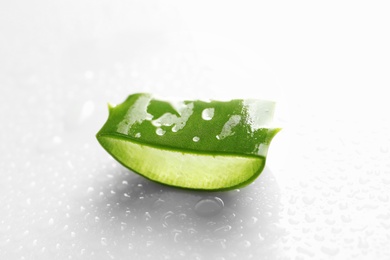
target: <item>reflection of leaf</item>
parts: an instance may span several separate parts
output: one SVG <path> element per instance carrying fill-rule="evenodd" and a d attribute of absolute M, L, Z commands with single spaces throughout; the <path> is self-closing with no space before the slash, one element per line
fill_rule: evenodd
<path fill-rule="evenodd" d="M 109 118 L 97 135 L 99 142 L 110 154 L 125 166 L 150 179 L 170 185 L 196 189 L 229 189 L 247 184 L 257 177 L 263 169 L 270 141 L 280 129 L 269 127 L 273 116 L 274 103 L 268 101 L 252 100 L 232 100 L 227 102 L 215 101 L 208 102 L 198 101 L 169 102 L 157 100 L 148 94 L 135 94 L 128 97 L 124 103 L 110 109 Z"/>

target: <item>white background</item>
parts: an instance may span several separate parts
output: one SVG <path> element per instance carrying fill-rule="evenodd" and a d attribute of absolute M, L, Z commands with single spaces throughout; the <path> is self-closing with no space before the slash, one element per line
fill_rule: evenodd
<path fill-rule="evenodd" d="M 389 5 L 383 1 L 78 1 L 1 1 L 0 6 L 0 199 L 0 259 L 153 259 L 157 257 L 171 259 L 390 259 L 390 220 L 389 103 L 386 89 L 390 82 L 390 30 Z M 277 101 L 276 122 L 284 128 L 275 138 L 270 149 L 266 169 L 255 183 L 238 191 L 214 194 L 184 192 L 150 183 L 123 168 L 109 157 L 97 143 L 94 136 L 107 117 L 106 102 L 119 103 L 129 94 L 141 91 L 176 97 L 224 99 L 234 97 L 268 98 Z M 193 209 L 197 201 L 216 196 L 224 200 L 225 206 L 220 214 L 209 219 L 197 217 Z"/>

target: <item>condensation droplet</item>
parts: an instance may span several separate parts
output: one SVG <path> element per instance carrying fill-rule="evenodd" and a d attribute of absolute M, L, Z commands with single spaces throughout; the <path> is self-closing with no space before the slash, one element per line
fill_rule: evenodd
<path fill-rule="evenodd" d="M 214 230 L 215 233 L 220 234 L 225 234 L 229 232 L 232 228 L 233 227 L 229 225 L 225 225 L 223 226 L 218 228 Z"/>
<path fill-rule="evenodd" d="M 314 253 L 308 249 L 301 247 L 297 247 L 296 251 L 297 249 L 297 253 L 298 252 L 302 254 L 304 254 L 310 257 L 314 257 L 315 255 L 315 253 Z"/>
<path fill-rule="evenodd" d="M 210 120 L 214 117 L 214 113 L 215 109 L 213 108 L 207 108 L 203 110 L 202 113 L 202 119 L 205 120 Z"/>
<path fill-rule="evenodd" d="M 211 217 L 219 214 L 222 210 L 224 206 L 224 204 L 223 200 L 218 197 L 211 197 L 213 198 L 208 198 L 202 199 L 196 203 L 195 207 L 194 205 L 194 210 L 197 215 L 204 217 Z"/>
<path fill-rule="evenodd" d="M 251 246 L 251 242 L 247 240 L 243 240 L 245 241 L 240 242 L 238 246 L 239 246 L 239 248 L 245 249 L 250 247 Z"/>
<path fill-rule="evenodd" d="M 389 200 L 389 196 L 386 194 L 380 194 L 379 196 L 378 194 L 378 199 L 383 202 L 388 202 Z"/>
<path fill-rule="evenodd" d="M 165 201 L 160 198 L 158 198 L 153 204 L 152 208 L 153 206 L 153 208 L 157 208 L 163 205 Z"/>
<path fill-rule="evenodd" d="M 141 137 L 141 133 L 136 133 L 135 136 L 136 138 L 140 138 Z"/>
<path fill-rule="evenodd" d="M 172 132 L 178 132 L 179 128 L 177 125 L 174 125 L 171 129 Z"/>
<path fill-rule="evenodd" d="M 183 231 L 175 229 L 172 231 L 173 235 L 173 239 L 175 243 L 178 243 L 179 241 L 179 237 L 182 232 Z"/>
<path fill-rule="evenodd" d="M 334 225 L 336 222 L 336 220 L 329 218 L 328 217 L 325 221 L 326 224 L 330 225 Z"/>
<path fill-rule="evenodd" d="M 194 136 L 192 140 L 195 142 L 197 142 L 201 139 L 197 136 Z"/>
<path fill-rule="evenodd" d="M 348 204 L 345 202 L 340 202 L 339 204 L 339 208 L 340 210 L 344 210 L 348 208 Z"/>
<path fill-rule="evenodd" d="M 145 212 L 144 217 L 145 217 L 145 221 L 148 221 L 152 218 L 149 212 Z"/>
<path fill-rule="evenodd" d="M 303 196 L 302 200 L 305 204 L 310 205 L 314 203 L 315 199 L 315 197 L 304 195 L 306 196 Z"/>
<path fill-rule="evenodd" d="M 160 136 L 162 136 L 167 132 L 161 128 L 157 128 L 156 130 L 156 134 Z"/>
<path fill-rule="evenodd" d="M 351 217 L 348 215 L 341 215 L 341 219 L 344 223 L 348 223 L 352 221 Z"/>
<path fill-rule="evenodd" d="M 323 246 L 322 248 L 321 246 L 321 251 L 326 254 L 330 256 L 334 256 L 338 254 L 339 253 L 339 249 L 337 248 L 332 248 Z"/>
<path fill-rule="evenodd" d="M 366 239 L 361 237 L 359 237 L 358 248 L 363 249 L 365 249 L 369 248 L 369 245 Z"/>
<path fill-rule="evenodd" d="M 168 222 L 167 222 L 169 218 L 173 215 L 175 214 L 171 211 L 169 211 L 165 213 L 162 217 L 163 224 L 162 222 L 163 227 L 168 227 Z"/>
<path fill-rule="evenodd" d="M 300 223 L 299 220 L 291 218 L 287 221 L 292 225 L 298 225 Z"/>
<path fill-rule="evenodd" d="M 320 241 L 324 241 L 324 236 L 320 234 L 315 234 L 314 237 L 315 240 Z"/>
<path fill-rule="evenodd" d="M 315 221 L 315 218 L 306 213 L 305 216 L 305 218 L 306 222 L 311 223 Z"/>

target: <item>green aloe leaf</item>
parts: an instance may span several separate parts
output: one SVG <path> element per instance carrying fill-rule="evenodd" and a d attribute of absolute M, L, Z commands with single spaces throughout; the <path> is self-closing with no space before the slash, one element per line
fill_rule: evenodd
<path fill-rule="evenodd" d="M 281 128 L 271 127 L 275 103 L 270 101 L 260 100 L 245 100 L 237 99 L 229 101 L 167 101 L 155 99 L 152 95 L 143 93 L 130 95 L 122 104 L 109 108 L 109 116 L 107 121 L 97 134 L 97 138 L 104 149 L 123 165 L 133 171 L 151 180 L 168 185 L 183 188 L 205 190 L 227 190 L 244 186 L 252 182 L 261 172 L 265 165 L 268 148 L 272 139 Z"/>

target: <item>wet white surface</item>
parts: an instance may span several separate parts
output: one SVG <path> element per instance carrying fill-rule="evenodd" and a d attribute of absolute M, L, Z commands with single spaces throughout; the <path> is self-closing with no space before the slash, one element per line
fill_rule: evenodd
<path fill-rule="evenodd" d="M 249 2 L 241 5 L 215 1 L 199 1 L 185 4 L 180 1 L 151 2 L 131 1 L 69 1 L 62 3 L 42 0 L 22 3 L 4 2 L 0 4 L 0 116 L 1 121 L 0 142 L 0 259 L 390 259 L 390 227 L 390 121 L 387 114 L 390 108 L 385 90 L 390 82 L 388 75 L 390 54 L 388 6 L 378 2 L 349 4 L 331 1 L 320 5 L 307 2 L 260 4 Z M 94 136 L 107 118 L 107 102 L 121 103 L 128 94 L 140 91 L 177 97 L 228 98 L 232 97 L 271 98 L 278 102 L 276 118 L 284 128 L 275 138 L 270 148 L 266 169 L 254 183 L 240 190 L 212 193 L 179 190 L 150 182 L 121 167 L 99 146 Z"/>

